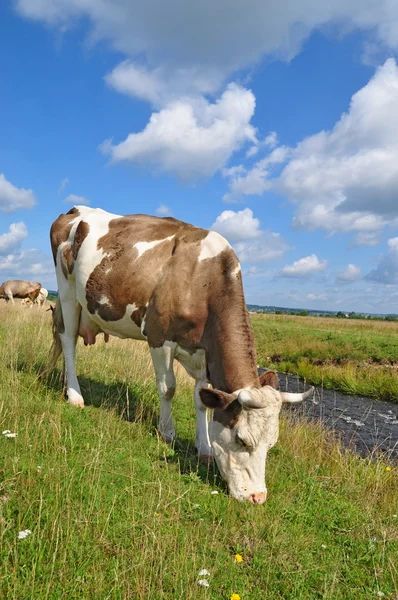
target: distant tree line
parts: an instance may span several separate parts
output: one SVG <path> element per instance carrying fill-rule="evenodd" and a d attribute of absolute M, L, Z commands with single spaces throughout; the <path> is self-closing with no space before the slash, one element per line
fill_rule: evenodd
<path fill-rule="evenodd" d="M 308 317 L 306 316 L 345 319 L 362 319 L 378 321 L 387 321 L 398 322 L 398 315 L 394 314 L 384 315 L 376 315 L 357 313 L 353 311 L 349 312 L 338 311 L 337 313 L 333 312 L 322 312 L 307 310 L 299 310 L 279 308 L 269 307 L 255 307 L 249 306 L 249 311 L 261 314 L 268 314 L 287 315 Z"/>

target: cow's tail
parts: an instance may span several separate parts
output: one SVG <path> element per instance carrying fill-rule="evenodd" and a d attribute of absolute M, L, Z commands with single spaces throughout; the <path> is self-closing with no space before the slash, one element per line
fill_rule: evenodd
<path fill-rule="evenodd" d="M 52 329 L 53 339 L 46 365 L 40 370 L 40 378 L 44 378 L 49 375 L 55 368 L 59 358 L 62 353 L 62 348 L 60 334 L 64 332 L 64 325 L 61 302 L 59 298 L 58 298 L 54 307 L 50 307 L 52 314 Z"/>

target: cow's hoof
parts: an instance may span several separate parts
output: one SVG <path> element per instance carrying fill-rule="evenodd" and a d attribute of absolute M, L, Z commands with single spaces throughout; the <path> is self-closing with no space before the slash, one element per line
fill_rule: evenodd
<path fill-rule="evenodd" d="M 69 404 L 83 408 L 84 406 L 84 401 L 82 396 L 72 388 L 67 389 L 67 396 L 68 402 Z"/>
<path fill-rule="evenodd" d="M 167 433 L 162 432 L 158 429 L 156 429 L 156 433 L 159 439 L 168 444 L 172 444 L 176 441 L 176 437 L 175 433 L 171 433 L 167 432 Z"/>
<path fill-rule="evenodd" d="M 75 400 L 77 401 L 75 401 L 69 400 L 68 403 L 69 404 L 73 406 L 79 407 L 80 408 L 84 408 L 85 406 L 84 401 Z"/>

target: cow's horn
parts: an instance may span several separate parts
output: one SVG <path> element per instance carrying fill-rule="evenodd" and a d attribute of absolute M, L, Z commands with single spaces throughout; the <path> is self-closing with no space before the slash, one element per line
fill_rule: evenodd
<path fill-rule="evenodd" d="M 256 399 L 253 398 L 250 393 L 246 390 L 242 390 L 238 395 L 238 401 L 243 408 L 254 409 L 258 409 L 265 408 L 266 404 L 260 400 Z"/>
<path fill-rule="evenodd" d="M 283 404 L 284 403 L 297 403 L 301 402 L 305 400 L 312 395 L 314 391 L 314 387 L 311 387 L 310 389 L 303 393 L 298 393 L 280 392 Z"/>

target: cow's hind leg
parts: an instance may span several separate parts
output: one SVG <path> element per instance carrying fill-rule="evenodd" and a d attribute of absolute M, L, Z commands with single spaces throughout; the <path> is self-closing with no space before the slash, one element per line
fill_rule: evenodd
<path fill-rule="evenodd" d="M 76 293 L 74 288 L 66 284 L 63 290 L 59 292 L 62 310 L 63 324 L 63 331 L 59 333 L 65 363 L 66 379 L 66 392 L 69 403 L 78 406 L 83 407 L 84 403 L 77 377 L 75 363 L 75 355 L 81 308 L 76 299 Z"/>
<path fill-rule="evenodd" d="M 174 344 L 167 344 L 158 348 L 150 348 L 151 355 L 156 375 L 156 379 L 157 387 L 160 399 L 160 409 L 159 432 L 163 439 L 168 442 L 172 442 L 175 438 L 175 431 L 171 409 L 172 399 L 175 393 L 176 381 L 173 369 L 174 351 Z"/>

